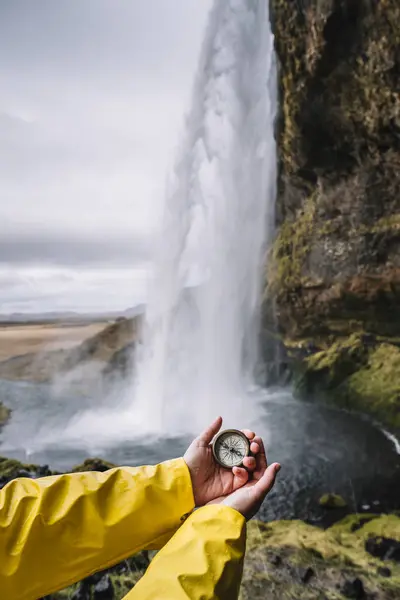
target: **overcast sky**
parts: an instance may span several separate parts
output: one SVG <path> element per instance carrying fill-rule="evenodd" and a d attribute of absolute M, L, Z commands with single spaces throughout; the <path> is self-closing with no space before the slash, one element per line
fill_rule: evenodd
<path fill-rule="evenodd" d="M 142 301 L 149 258 L 161 211 L 166 170 L 171 163 L 189 99 L 211 0 L 0 0 L 0 313 L 16 310 L 100 309 Z M 113 290 L 98 303 L 99 291 Z"/>

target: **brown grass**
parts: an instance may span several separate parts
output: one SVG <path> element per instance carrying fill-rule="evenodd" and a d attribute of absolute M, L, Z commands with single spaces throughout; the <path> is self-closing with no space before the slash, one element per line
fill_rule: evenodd
<path fill-rule="evenodd" d="M 78 325 L 57 323 L 58 324 L 36 324 L 0 325 L 0 362 L 12 357 L 32 353 L 61 349 L 68 349 L 78 345 L 87 339 L 97 334 L 106 327 L 106 323 L 102 322 Z"/>

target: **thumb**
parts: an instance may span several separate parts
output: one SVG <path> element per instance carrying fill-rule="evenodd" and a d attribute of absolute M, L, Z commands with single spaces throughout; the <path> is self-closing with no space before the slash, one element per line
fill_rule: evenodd
<path fill-rule="evenodd" d="M 218 417 L 208 428 L 203 431 L 197 439 L 203 445 L 208 445 L 216 434 L 217 434 L 220 429 L 222 425 L 222 417 Z"/>
<path fill-rule="evenodd" d="M 270 492 L 274 485 L 277 476 L 282 466 L 278 463 L 274 463 L 268 467 L 261 478 L 257 482 L 253 489 L 253 493 L 261 500 Z"/>

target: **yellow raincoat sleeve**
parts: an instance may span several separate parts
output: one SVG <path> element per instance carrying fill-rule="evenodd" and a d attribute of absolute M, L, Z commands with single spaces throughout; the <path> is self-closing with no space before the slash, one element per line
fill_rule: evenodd
<path fill-rule="evenodd" d="M 154 558 L 145 575 L 125 598 L 125 600 L 234 600 L 238 597 L 242 575 L 246 540 L 246 526 L 244 517 L 233 509 L 225 506 L 212 505 L 200 509 L 191 515 L 175 535 Z"/>
<path fill-rule="evenodd" d="M 0 598 L 6 600 L 35 600 L 65 587 L 97 571 L 111 566 L 143 549 L 159 549 L 182 524 L 182 516 L 192 511 L 194 504 L 190 473 L 182 458 L 152 467 L 118 468 L 102 473 L 78 473 L 50 477 L 37 480 L 19 479 L 12 481 L 0 491 Z"/>

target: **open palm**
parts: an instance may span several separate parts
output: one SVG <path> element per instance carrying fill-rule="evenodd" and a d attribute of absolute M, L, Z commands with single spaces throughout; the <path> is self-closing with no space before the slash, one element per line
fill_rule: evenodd
<path fill-rule="evenodd" d="M 249 481 L 249 473 L 256 468 L 256 461 L 254 457 L 246 457 L 243 462 L 244 467 L 235 467 L 231 470 L 222 467 L 214 460 L 211 442 L 222 426 L 222 418 L 218 417 L 202 434 L 193 441 L 184 456 L 191 475 L 195 504 L 198 508 L 221 497 L 229 495 L 243 486 Z M 256 455 L 260 450 L 260 445 L 255 437 L 255 433 L 248 430 L 242 430 L 251 443 L 250 447 L 252 454 Z"/>

